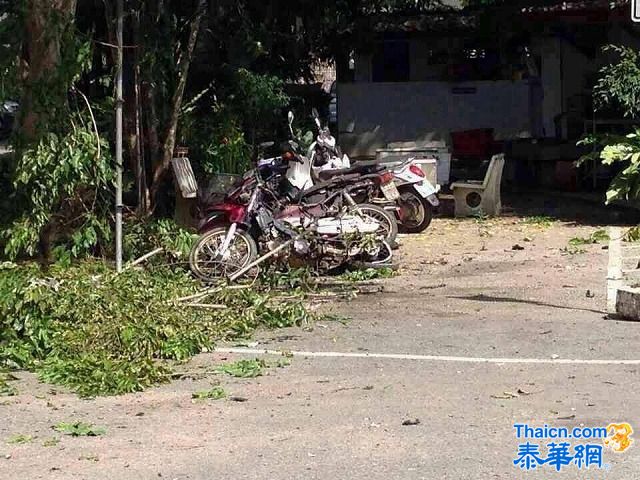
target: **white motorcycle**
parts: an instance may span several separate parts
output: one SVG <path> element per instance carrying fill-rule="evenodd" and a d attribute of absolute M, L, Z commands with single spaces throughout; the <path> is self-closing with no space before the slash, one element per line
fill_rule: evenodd
<path fill-rule="evenodd" d="M 416 163 L 414 158 L 410 158 L 392 170 L 399 193 L 399 197 L 393 205 L 384 199 L 380 199 L 386 209 L 394 211 L 398 219 L 398 223 L 402 231 L 408 233 L 419 233 L 427 229 L 432 220 L 434 207 L 438 207 L 440 203 L 437 194 L 440 189 L 439 185 L 434 186 L 427 179 L 421 167 Z M 378 203 L 374 198 L 372 203 Z"/>
<path fill-rule="evenodd" d="M 412 158 L 389 170 L 394 178 L 393 184 L 382 184 L 379 191 L 355 198 L 358 203 L 372 203 L 381 205 L 387 210 L 394 212 L 401 230 L 407 233 L 420 233 L 429 227 L 433 217 L 433 208 L 440 206 L 437 194 L 440 190 L 440 185 L 433 186 L 427 179 L 421 167 Z M 358 167 L 372 167 L 378 165 L 377 162 L 359 162 L 352 165 L 348 156 L 342 153 L 328 127 L 322 127 L 317 110 L 313 109 L 313 117 L 318 129 L 318 135 L 308 150 L 305 163 L 293 165 L 287 173 L 287 177 L 292 184 L 303 190 L 309 189 L 318 182 L 325 181 L 338 175 L 357 173 Z"/>

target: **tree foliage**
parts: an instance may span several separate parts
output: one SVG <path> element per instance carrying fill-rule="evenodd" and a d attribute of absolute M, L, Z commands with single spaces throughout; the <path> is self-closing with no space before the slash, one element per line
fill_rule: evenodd
<path fill-rule="evenodd" d="M 22 213 L 2 232 L 5 242 L 5 254 L 13 260 L 22 254 L 32 255 L 55 235 L 59 237 L 59 245 L 66 245 L 74 257 L 93 253 L 98 245 L 106 245 L 110 238 L 110 227 L 107 221 L 110 202 L 108 194 L 112 186 L 113 169 L 109 159 L 108 148 L 89 126 L 78 125 L 70 132 L 61 136 L 51 133 L 44 136 L 37 144 L 30 146 L 23 151 L 15 168 L 13 197 L 22 207 Z M 44 249 L 49 252 L 48 246 Z"/>
<path fill-rule="evenodd" d="M 603 164 L 613 166 L 620 169 L 619 173 L 615 176 L 607 192 L 607 203 L 618 200 L 635 200 L 640 198 L 640 129 L 636 126 L 631 134 L 626 135 L 606 135 L 595 138 L 591 136 L 580 143 L 594 147 L 594 152 L 581 160 L 591 159 L 600 160 Z M 602 68 L 600 72 L 600 77 L 594 90 L 594 98 L 599 109 L 610 108 L 619 110 L 626 116 L 636 119 L 640 111 L 640 57 L 634 48 L 610 45 L 604 50 L 618 54 L 618 61 Z"/>
<path fill-rule="evenodd" d="M 640 111 L 640 57 L 637 50 L 630 47 L 609 45 L 604 50 L 617 54 L 618 61 L 602 68 L 600 72 L 600 77 L 595 88 L 595 98 L 600 108 L 611 107 L 620 109 L 625 116 L 635 118 Z"/>
<path fill-rule="evenodd" d="M 291 100 L 285 93 L 285 83 L 310 78 L 317 61 L 342 57 L 368 27 L 370 19 L 379 15 L 412 14 L 447 8 L 448 1 L 431 0 L 187 0 L 179 2 L 160 0 L 130 0 L 125 3 L 124 59 L 125 171 L 127 204 L 141 216 L 169 216 L 181 197 L 174 194 L 168 167 L 176 146 L 187 146 L 197 171 L 238 173 L 247 167 L 256 143 L 276 139 L 284 124 L 284 110 Z M 116 64 L 115 5 L 114 0 L 0 0 L 0 99 L 19 99 L 21 111 L 14 142 L 17 152 L 8 176 L 0 184 L 12 184 L 13 211 L 3 216 L 7 252 L 12 258 L 23 253 L 32 255 L 38 246 L 47 257 L 50 243 L 72 249 L 75 256 L 85 252 L 100 252 L 111 217 L 110 180 L 106 176 L 113 146 L 114 73 Z M 90 206 L 83 217 L 63 219 L 71 204 Z M 104 200 L 86 203 L 86 192 Z M 48 199 L 41 194 L 41 185 L 51 190 Z M 96 175 L 87 175 L 91 158 Z"/>

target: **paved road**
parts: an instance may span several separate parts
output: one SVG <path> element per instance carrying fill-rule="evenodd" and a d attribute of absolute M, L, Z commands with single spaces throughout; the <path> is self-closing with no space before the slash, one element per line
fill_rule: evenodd
<path fill-rule="evenodd" d="M 623 454 L 603 453 L 610 470 L 581 471 L 570 465 L 559 475 L 546 466 L 525 474 L 513 466 L 519 442 L 514 437 L 513 423 L 560 426 L 602 426 L 623 420 L 640 427 L 640 364 L 600 364 L 596 361 L 639 360 L 640 325 L 604 319 L 607 252 L 599 245 L 586 246 L 584 253 L 566 253 L 569 238 L 591 234 L 597 227 L 565 225 L 541 228 L 508 219 L 488 223 L 437 221 L 428 235 L 404 238 L 402 275 L 385 281 L 385 292 L 346 303 L 325 305 L 323 309 L 351 317 L 347 323 L 322 321 L 311 328 L 263 332 L 249 348 L 320 353 L 292 357 L 286 368 L 273 368 L 259 379 L 239 380 L 198 375 L 137 395 L 82 402 L 67 394 L 49 395 L 50 387 L 36 384 L 28 375 L 23 381 L 33 393 L 20 395 L 16 403 L 0 406 L 0 437 L 23 433 L 39 435 L 37 441 L 21 446 L 0 445 L 0 478 L 173 479 L 505 479 L 596 478 L 637 479 L 640 472 L 640 442 Z M 58 446 L 45 449 L 40 441 L 51 435 L 50 425 L 66 419 L 81 419 L 107 426 L 109 435 L 93 439 L 63 438 Z M 191 402 L 190 394 L 220 379 L 229 392 L 248 401 Z M 216 362 L 257 355 L 219 352 L 200 356 L 184 368 L 194 372 L 209 371 Z M 483 359 L 527 359 L 528 363 L 485 363 Z M 556 364 L 547 363 L 555 358 L 594 361 Z M 403 421 L 419 419 L 419 425 L 403 425 Z M 267 355 L 262 357 L 273 363 L 279 358 Z M 403 355 L 428 356 L 407 359 Z M 511 249 L 518 243 L 524 250 Z"/>

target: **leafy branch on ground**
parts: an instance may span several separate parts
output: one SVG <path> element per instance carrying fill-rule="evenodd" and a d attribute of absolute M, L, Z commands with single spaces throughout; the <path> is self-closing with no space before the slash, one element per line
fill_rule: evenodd
<path fill-rule="evenodd" d="M 258 327 L 279 328 L 311 322 L 315 318 L 304 306 L 302 296 L 284 299 L 252 289 L 222 287 L 200 294 L 202 286 L 185 272 L 159 268 L 150 271 L 130 269 L 119 275 L 100 261 L 88 261 L 65 268 L 55 265 L 45 273 L 33 264 L 18 265 L 9 263 L 0 265 L 0 365 L 29 369 L 38 373 L 43 381 L 67 386 L 82 396 L 108 395 L 139 391 L 149 386 L 170 380 L 171 360 L 183 361 L 204 350 L 211 350 L 217 340 L 247 337 Z M 176 300 L 198 294 L 207 302 L 223 305 L 222 309 L 199 308 Z"/>
<path fill-rule="evenodd" d="M 574 237 L 569 240 L 569 245 L 574 247 L 584 245 L 589 245 L 603 243 L 609 241 L 609 236 L 605 229 L 599 229 L 594 232 L 588 237 Z"/>
<path fill-rule="evenodd" d="M 17 378 L 10 373 L 5 371 L 0 371 L 0 397 L 5 396 L 13 396 L 17 395 L 17 391 L 9 382 L 17 380 Z"/>
<path fill-rule="evenodd" d="M 586 249 L 582 248 L 578 246 L 569 245 L 560 249 L 561 253 L 569 255 L 575 255 L 582 254 L 586 253 Z"/>
<path fill-rule="evenodd" d="M 622 239 L 626 242 L 636 242 L 640 241 L 640 226 L 636 226 L 627 230 L 624 235 Z"/>
<path fill-rule="evenodd" d="M 92 424 L 88 424 L 83 422 L 77 422 L 69 423 L 61 422 L 51 428 L 60 433 L 76 437 L 81 436 L 100 436 L 106 434 L 106 429 L 103 427 L 98 427 Z"/>
<path fill-rule="evenodd" d="M 45 447 L 53 447 L 59 444 L 60 443 L 60 439 L 56 437 L 52 437 L 47 439 L 41 444 Z"/>
<path fill-rule="evenodd" d="M 391 268 L 387 267 L 381 268 L 370 268 L 358 270 L 351 270 L 344 273 L 339 277 L 345 281 L 354 282 L 358 282 L 371 280 L 376 279 L 393 277 L 395 275 L 395 271 Z"/>
<path fill-rule="evenodd" d="M 226 364 L 219 366 L 216 370 L 221 373 L 224 373 L 231 376 L 239 378 L 252 378 L 260 376 L 263 374 L 263 369 L 268 367 L 267 363 L 263 360 L 259 359 L 245 359 Z"/>
<path fill-rule="evenodd" d="M 530 225 L 534 225 L 543 228 L 547 228 L 551 227 L 556 220 L 553 218 L 546 215 L 538 215 L 534 216 L 531 216 L 524 219 L 524 223 Z"/>
<path fill-rule="evenodd" d="M 199 391 L 193 393 L 192 398 L 196 400 L 203 400 L 207 399 L 218 400 L 227 397 L 227 394 L 223 387 L 217 386 L 209 390 Z"/>
<path fill-rule="evenodd" d="M 19 445 L 28 443 L 32 442 L 35 438 L 31 435 L 19 434 L 12 436 L 8 438 L 6 443 L 8 444 L 15 445 Z"/>

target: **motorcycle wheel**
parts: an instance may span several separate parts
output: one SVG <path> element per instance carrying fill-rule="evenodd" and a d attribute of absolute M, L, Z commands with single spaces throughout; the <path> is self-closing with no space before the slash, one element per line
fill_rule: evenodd
<path fill-rule="evenodd" d="M 394 216 L 383 208 L 372 204 L 358 204 L 357 206 L 364 215 L 380 223 L 384 236 L 384 240 L 393 247 L 396 245 L 396 239 L 398 232 L 398 224 Z"/>
<path fill-rule="evenodd" d="M 255 240 L 246 231 L 238 229 L 235 234 L 225 254 L 219 259 L 217 253 L 226 238 L 228 227 L 217 227 L 203 234 L 191 249 L 189 260 L 190 269 L 196 277 L 205 282 L 213 282 L 231 276 L 257 258 L 258 250 Z"/>
<path fill-rule="evenodd" d="M 400 198 L 396 201 L 399 208 L 399 215 L 400 219 L 399 224 L 400 231 L 404 233 L 421 233 L 429 227 L 433 217 L 433 206 L 410 186 L 404 186 L 399 188 Z"/>

